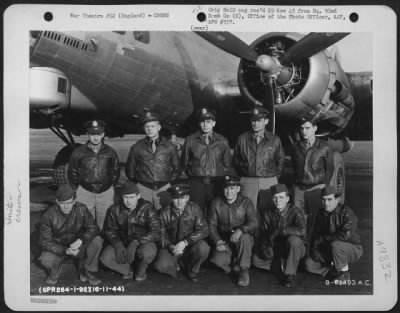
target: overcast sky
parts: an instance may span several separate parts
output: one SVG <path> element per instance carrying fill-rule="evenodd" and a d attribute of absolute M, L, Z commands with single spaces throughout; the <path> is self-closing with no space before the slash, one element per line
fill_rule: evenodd
<path fill-rule="evenodd" d="M 347 72 L 368 71 L 372 71 L 372 33 L 352 33 L 337 43 L 336 43 L 339 53 L 341 60 L 342 68 Z M 236 35 L 249 44 L 264 33 L 236 33 Z"/>

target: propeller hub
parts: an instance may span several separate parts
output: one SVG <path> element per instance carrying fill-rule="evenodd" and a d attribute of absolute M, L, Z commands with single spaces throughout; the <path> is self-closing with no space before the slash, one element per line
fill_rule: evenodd
<path fill-rule="evenodd" d="M 273 57 L 263 54 L 265 55 L 260 55 L 257 57 L 256 64 L 257 68 L 258 68 L 261 70 L 270 74 L 278 74 L 279 70 L 279 67 L 276 61 Z"/>

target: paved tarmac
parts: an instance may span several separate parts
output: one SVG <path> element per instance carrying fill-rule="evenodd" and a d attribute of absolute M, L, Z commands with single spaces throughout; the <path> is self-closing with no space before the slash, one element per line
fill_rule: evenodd
<path fill-rule="evenodd" d="M 344 294 L 364 295 L 373 293 L 372 231 L 373 233 L 372 186 L 373 181 L 372 172 L 372 142 L 356 142 L 353 150 L 343 155 L 345 160 L 346 168 L 346 203 L 353 208 L 359 219 L 360 234 L 363 242 L 364 254 L 358 262 L 350 267 L 351 275 L 351 285 L 340 286 L 328 285 L 322 277 L 307 273 L 299 268 L 296 287 L 290 289 L 284 288 L 273 274 L 257 269 L 250 269 L 250 286 L 243 288 L 235 285 L 235 277 L 228 275 L 209 264 L 205 264 L 201 270 L 198 283 L 191 283 L 181 272 L 176 279 L 158 273 L 150 268 L 148 272 L 148 277 L 146 281 L 138 283 L 133 280 L 127 281 L 120 280 L 120 275 L 102 267 L 97 275 L 102 281 L 101 286 L 106 290 L 94 294 L 149 295 L 321 295 Z M 31 211 L 30 218 L 31 240 L 31 295 L 39 294 L 39 287 L 45 287 L 46 272 L 37 263 L 36 258 L 40 252 L 37 243 L 37 227 L 40 216 L 44 209 L 54 202 L 55 189 L 52 179 L 52 162 L 58 150 L 63 147 L 63 143 L 49 131 L 31 131 L 30 162 L 30 195 Z M 64 287 L 84 287 L 90 285 L 80 282 L 72 262 L 68 262 L 63 265 L 63 271 L 57 286 Z M 130 145 L 140 136 L 128 136 L 118 139 L 107 139 L 108 143 L 116 149 L 122 163 L 125 162 Z M 288 167 L 282 177 L 283 181 L 290 184 L 291 176 L 290 162 L 287 162 Z M 122 168 L 120 184 L 125 180 Z M 84 142 L 86 137 L 82 136 L 78 141 Z M 80 294 L 75 291 L 70 290 L 69 294 Z"/>

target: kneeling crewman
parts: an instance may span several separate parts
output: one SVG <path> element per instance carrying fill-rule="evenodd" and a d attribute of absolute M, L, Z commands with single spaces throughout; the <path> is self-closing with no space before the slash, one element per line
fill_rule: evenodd
<path fill-rule="evenodd" d="M 256 252 L 253 256 L 253 265 L 259 268 L 276 271 L 285 275 L 283 283 L 285 287 L 292 287 L 294 284 L 298 265 L 300 260 L 305 256 L 306 250 L 305 246 L 306 224 L 304 212 L 290 203 L 290 196 L 287 187 L 283 184 L 278 184 L 271 187 L 271 191 L 273 198 L 274 208 L 263 212 L 261 219 L 259 246 Z"/>
<path fill-rule="evenodd" d="M 343 281 L 350 280 L 349 263 L 355 262 L 362 256 L 363 252 L 357 226 L 358 220 L 352 209 L 340 203 L 340 195 L 333 186 L 328 186 L 323 189 L 321 194 L 323 207 L 318 213 L 316 217 L 315 226 L 311 242 L 311 254 L 305 261 L 305 266 L 307 271 L 323 275 L 329 280 L 338 280 Z"/>
<path fill-rule="evenodd" d="M 99 235 L 100 230 L 88 208 L 84 204 L 77 202 L 75 192 L 69 184 L 59 186 L 56 195 L 56 204 L 45 211 L 41 219 L 39 246 L 43 249 L 39 259 L 42 265 L 48 270 L 49 274 L 46 283 L 53 285 L 57 283 L 61 272 L 61 266 L 65 259 L 69 257 L 73 257 L 78 259 L 81 281 L 87 281 L 92 285 L 97 285 L 102 282 L 92 274 L 98 271 L 98 259 L 102 246 L 103 241 Z"/>
<path fill-rule="evenodd" d="M 226 176 L 224 179 L 224 197 L 217 197 L 211 203 L 208 216 L 210 233 L 210 238 L 215 245 L 215 249 L 209 261 L 223 269 L 227 273 L 231 273 L 231 264 L 235 271 L 239 271 L 238 286 L 249 286 L 249 274 L 248 270 L 251 264 L 253 241 L 253 235 L 258 226 L 256 211 L 252 202 L 250 199 L 240 194 L 240 178 L 233 176 Z"/>
<path fill-rule="evenodd" d="M 100 258 L 104 265 L 122 274 L 124 279 L 131 279 L 135 273 L 135 280 L 139 282 L 143 281 L 147 278 L 146 271 L 148 266 L 155 258 L 157 251 L 156 243 L 160 237 L 160 221 L 156 210 L 150 202 L 141 198 L 137 185 L 129 181 L 122 187 L 121 194 L 122 200 L 108 209 L 103 230 L 106 240 L 111 244 L 106 246 Z"/>
<path fill-rule="evenodd" d="M 162 273 L 168 274 L 174 277 L 177 275 L 177 271 L 183 266 L 186 274 L 191 281 L 195 282 L 199 281 L 197 277 L 202 263 L 207 259 L 210 249 L 204 238 L 208 237 L 208 226 L 201 209 L 198 204 L 189 201 L 189 186 L 182 184 L 176 184 L 169 189 L 172 199 L 172 204 L 160 210 L 161 229 L 161 249 L 159 250 L 157 258 L 154 264 L 155 269 Z"/>

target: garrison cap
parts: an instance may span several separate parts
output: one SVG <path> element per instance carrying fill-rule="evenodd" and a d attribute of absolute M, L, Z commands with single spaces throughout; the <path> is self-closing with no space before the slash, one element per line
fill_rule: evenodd
<path fill-rule="evenodd" d="M 216 115 L 214 110 L 204 107 L 203 107 L 199 110 L 198 114 L 198 118 L 199 122 L 202 121 L 210 119 L 215 120 L 215 115 Z"/>
<path fill-rule="evenodd" d="M 279 194 L 277 193 L 287 192 L 285 193 L 289 194 L 289 191 L 285 184 L 277 184 L 270 187 L 270 188 L 272 195 Z"/>
<path fill-rule="evenodd" d="M 224 187 L 234 186 L 240 186 L 240 178 L 238 176 L 232 175 L 228 175 L 224 177 L 224 183 L 223 181 Z"/>
<path fill-rule="evenodd" d="M 304 115 L 306 116 L 301 117 L 298 122 L 298 126 L 300 126 L 307 122 L 309 122 L 313 125 L 315 126 L 316 124 L 316 120 L 314 120 L 314 117 L 309 115 Z"/>
<path fill-rule="evenodd" d="M 334 186 L 330 185 L 329 185 L 325 187 L 321 190 L 321 196 L 330 196 L 328 195 L 340 196 L 340 192 L 338 192 Z"/>
<path fill-rule="evenodd" d="M 99 134 L 103 132 L 104 132 L 105 126 L 105 122 L 101 120 L 91 120 L 87 122 L 86 122 L 84 126 L 85 126 L 86 130 L 89 134 Z"/>
<path fill-rule="evenodd" d="M 120 194 L 121 196 L 126 195 L 135 194 L 139 194 L 139 191 L 138 186 L 134 183 L 130 181 L 127 181 L 122 187 L 120 190 Z"/>
<path fill-rule="evenodd" d="M 189 185 L 185 184 L 175 184 L 168 189 L 168 191 L 171 195 L 172 198 L 176 198 L 175 199 L 185 195 L 188 195 L 190 191 L 190 189 Z"/>
<path fill-rule="evenodd" d="M 63 184 L 62 186 L 61 184 L 56 193 L 56 199 L 59 201 L 65 201 L 71 199 L 75 197 L 75 191 L 70 184 Z"/>
<path fill-rule="evenodd" d="M 145 124 L 148 122 L 155 121 L 160 121 L 160 117 L 156 113 L 149 111 L 147 111 L 144 116 L 142 121 L 144 125 Z"/>
<path fill-rule="evenodd" d="M 252 110 L 245 112 L 244 113 L 250 114 L 250 119 L 253 120 L 258 120 L 264 118 L 268 118 L 269 116 L 269 111 L 264 108 L 260 106 L 257 106 L 252 109 Z"/>

